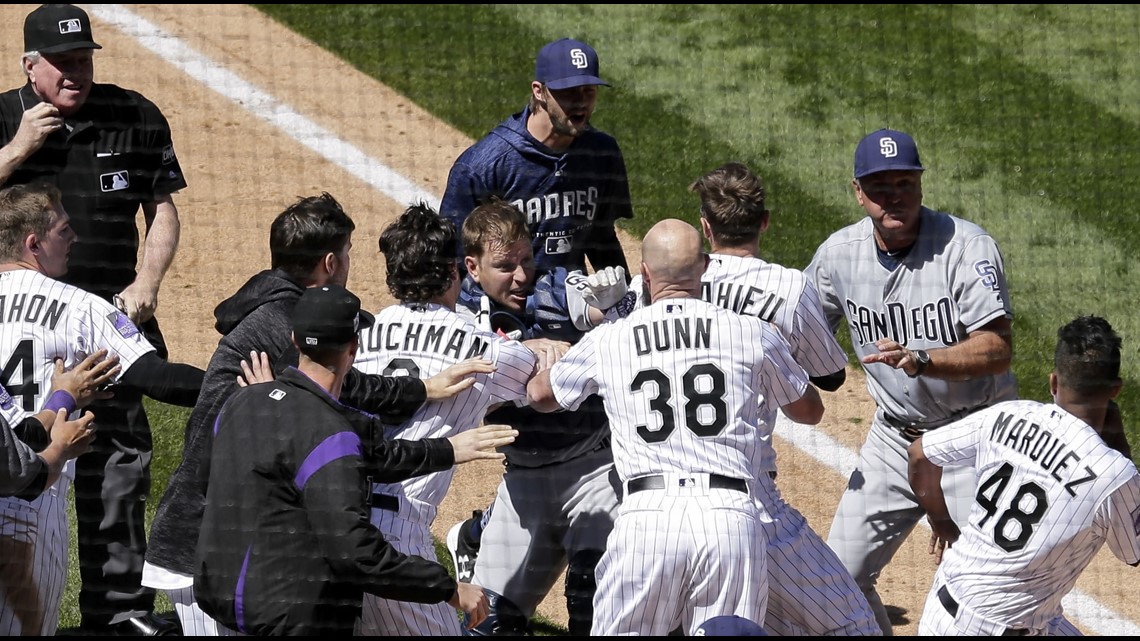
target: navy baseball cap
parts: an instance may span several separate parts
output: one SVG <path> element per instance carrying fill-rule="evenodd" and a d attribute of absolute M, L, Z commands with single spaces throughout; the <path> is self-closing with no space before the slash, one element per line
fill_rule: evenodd
<path fill-rule="evenodd" d="M 24 24 L 24 52 L 36 51 L 42 54 L 53 54 L 79 49 L 102 49 L 100 45 L 94 42 L 88 14 L 81 8 L 67 4 L 45 4 L 35 9 L 26 16 Z"/>
<path fill-rule="evenodd" d="M 855 151 L 854 164 L 854 178 L 858 179 L 874 173 L 890 170 L 911 170 L 924 171 L 914 139 L 906 133 L 889 129 L 881 129 L 864 137 L 859 143 Z"/>
<path fill-rule="evenodd" d="M 552 90 L 559 90 L 588 85 L 600 85 L 609 86 L 609 83 L 599 77 L 599 59 L 595 50 L 583 42 L 567 38 L 562 38 L 544 46 L 537 56 L 535 70 L 535 80 L 544 84 Z"/>
<path fill-rule="evenodd" d="M 374 316 L 362 310 L 360 299 L 342 286 L 331 284 L 329 285 L 309 287 L 303 293 L 293 310 L 292 321 L 294 338 L 299 347 L 338 347 L 346 345 L 356 336 L 361 328 L 371 326 L 375 321 Z"/>
<path fill-rule="evenodd" d="M 700 625 L 696 631 L 695 636 L 768 636 L 766 630 L 760 625 L 746 618 L 735 615 L 725 615 L 711 618 Z"/>

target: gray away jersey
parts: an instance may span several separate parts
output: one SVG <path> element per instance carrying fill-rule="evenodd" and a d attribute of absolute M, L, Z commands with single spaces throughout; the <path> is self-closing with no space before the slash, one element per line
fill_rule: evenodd
<path fill-rule="evenodd" d="M 573 409 L 594 392 L 603 398 L 613 438 L 615 469 L 622 480 L 663 472 L 705 472 L 743 479 L 754 478 L 759 466 L 761 443 L 758 437 L 763 401 L 778 407 L 800 399 L 809 384 L 806 373 L 793 359 L 787 343 L 766 321 L 733 313 L 695 298 L 665 299 L 590 331 L 551 368 L 551 385 L 561 407 Z"/>
<path fill-rule="evenodd" d="M 1013 316 L 1001 255 L 994 239 L 975 223 L 923 207 L 919 238 L 900 264 L 890 271 L 879 262 L 871 218 L 867 217 L 832 234 L 817 250 L 805 273 L 814 283 L 831 327 L 837 330 L 846 319 L 853 347 L 858 358 L 878 352 L 874 341 L 888 336 L 910 349 L 931 349 L 954 345 L 995 318 Z M 868 389 L 880 410 L 900 419 L 922 425 L 939 425 L 980 407 L 1016 397 L 1016 382 L 1011 372 L 963 381 L 951 381 L 929 377 L 910 378 L 904 371 L 880 364 L 865 367 Z"/>
<path fill-rule="evenodd" d="M 977 481 L 977 498 L 959 540 L 946 552 L 939 569 L 963 608 L 1006 625 L 1041 628 L 1062 611 L 1061 601 L 1105 542 L 1116 557 L 1129 564 L 1140 562 L 1140 477 L 1133 462 L 1106 445 L 1090 426 L 1056 405 L 1024 400 L 1001 403 L 923 435 L 923 452 L 934 465 L 974 465 Z"/>
<path fill-rule="evenodd" d="M 456 312 L 441 305 L 402 304 L 387 307 L 378 313 L 373 327 L 362 329 L 355 367 L 365 373 L 389 376 L 408 375 L 425 379 L 466 358 L 481 356 L 494 363 L 497 370 L 488 374 L 478 374 L 474 385 L 451 398 L 425 402 L 409 420 L 388 430 L 389 437 L 411 440 L 449 437 L 479 425 L 491 405 L 525 400 L 527 382 L 535 365 L 535 355 L 520 342 L 505 339 L 493 333 L 482 330 Z M 432 514 L 444 497 L 455 471 L 451 470 L 420 476 L 398 484 L 376 484 L 375 491 L 407 497 L 413 506 L 426 510 Z"/>

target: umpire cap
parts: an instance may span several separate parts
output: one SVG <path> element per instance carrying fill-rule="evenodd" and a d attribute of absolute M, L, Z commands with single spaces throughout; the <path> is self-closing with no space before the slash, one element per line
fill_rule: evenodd
<path fill-rule="evenodd" d="M 37 51 L 42 54 L 53 54 L 79 49 L 101 49 L 101 45 L 94 43 L 89 16 L 82 8 L 68 4 L 44 4 L 31 12 L 26 16 L 24 24 L 24 52 Z"/>

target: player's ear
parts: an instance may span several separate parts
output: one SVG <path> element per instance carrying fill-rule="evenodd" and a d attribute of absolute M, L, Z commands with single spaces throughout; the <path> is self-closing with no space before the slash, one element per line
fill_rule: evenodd
<path fill-rule="evenodd" d="M 478 262 L 473 256 L 464 256 L 464 262 L 467 271 L 472 277 L 475 282 L 479 282 L 478 277 Z"/>
<path fill-rule="evenodd" d="M 765 233 L 769 226 L 770 220 L 770 210 L 765 209 L 761 217 L 760 225 L 759 230 L 761 234 Z"/>
<path fill-rule="evenodd" d="M 1057 373 L 1054 371 L 1049 374 L 1049 387 L 1051 396 L 1055 399 L 1057 395 L 1059 385 L 1058 380 Z"/>
<path fill-rule="evenodd" d="M 37 234 L 32 233 L 25 237 L 24 244 L 25 247 L 29 252 L 34 253 L 38 252 L 40 245 L 40 241 Z"/>

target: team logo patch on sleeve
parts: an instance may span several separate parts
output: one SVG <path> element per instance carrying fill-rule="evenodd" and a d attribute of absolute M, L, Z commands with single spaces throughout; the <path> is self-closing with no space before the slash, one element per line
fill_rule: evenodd
<path fill-rule="evenodd" d="M 161 164 L 168 165 L 172 163 L 176 158 L 173 146 L 169 145 L 164 147 L 162 151 L 162 157 Z"/>
<path fill-rule="evenodd" d="M 14 405 L 13 397 L 9 393 L 5 387 L 0 386 L 0 407 L 6 410 L 10 410 Z"/>
<path fill-rule="evenodd" d="M 135 324 L 123 313 L 119 311 L 115 311 L 107 316 L 108 319 L 114 327 L 117 332 L 124 338 L 130 338 L 139 334 L 139 331 Z"/>

